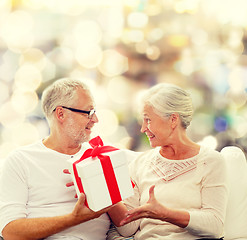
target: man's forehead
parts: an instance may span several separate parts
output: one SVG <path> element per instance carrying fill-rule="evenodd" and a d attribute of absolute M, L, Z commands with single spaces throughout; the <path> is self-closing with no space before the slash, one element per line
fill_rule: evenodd
<path fill-rule="evenodd" d="M 79 89 L 78 90 L 78 96 L 77 94 L 78 99 L 77 99 L 79 103 L 84 103 L 85 105 L 93 107 L 95 104 L 92 94 L 86 89 L 81 89 L 83 88 Z"/>

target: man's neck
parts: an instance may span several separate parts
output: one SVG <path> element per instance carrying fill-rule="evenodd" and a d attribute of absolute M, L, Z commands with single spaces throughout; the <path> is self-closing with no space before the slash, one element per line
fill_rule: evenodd
<path fill-rule="evenodd" d="M 81 148 L 81 144 L 73 144 L 75 145 L 70 144 L 63 140 L 59 140 L 55 139 L 51 136 L 48 137 L 42 141 L 43 143 L 46 147 L 58 152 L 65 154 L 72 155 L 77 153 Z"/>

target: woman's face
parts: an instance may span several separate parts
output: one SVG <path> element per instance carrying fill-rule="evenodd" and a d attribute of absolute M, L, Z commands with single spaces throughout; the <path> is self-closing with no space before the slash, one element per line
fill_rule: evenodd
<path fill-rule="evenodd" d="M 149 140 L 151 147 L 163 146 L 167 144 L 172 133 L 171 123 L 169 119 L 171 118 L 167 117 L 165 118 L 160 117 L 157 113 L 155 113 L 152 107 L 148 105 L 145 105 L 143 109 L 143 121 L 141 129 L 141 132 L 146 134 Z"/>

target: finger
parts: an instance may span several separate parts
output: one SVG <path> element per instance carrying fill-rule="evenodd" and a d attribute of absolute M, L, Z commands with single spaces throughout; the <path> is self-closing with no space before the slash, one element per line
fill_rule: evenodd
<path fill-rule="evenodd" d="M 121 220 L 119 224 L 121 225 L 119 226 L 122 226 L 131 222 L 131 219 L 127 218 L 129 219 L 126 218 L 126 219 Z"/>
<path fill-rule="evenodd" d="M 138 217 L 139 218 L 148 217 L 148 212 L 150 212 L 145 209 L 141 207 L 139 208 L 133 209 L 132 211 L 128 211 L 126 215 L 126 218 L 134 218 Z"/>
<path fill-rule="evenodd" d="M 63 173 L 67 174 L 71 174 L 69 170 L 68 169 L 64 169 L 63 172 Z"/>
<path fill-rule="evenodd" d="M 79 204 L 83 204 L 84 206 L 86 198 L 86 197 L 84 193 L 81 193 L 79 197 L 78 202 Z"/>
<path fill-rule="evenodd" d="M 155 185 L 152 185 L 149 190 L 149 200 L 151 200 L 155 199 L 154 191 Z"/>
<path fill-rule="evenodd" d="M 70 187 L 74 185 L 74 182 L 68 182 L 70 183 L 66 183 L 66 187 Z"/>
<path fill-rule="evenodd" d="M 109 207 L 104 208 L 98 211 L 99 214 L 102 214 L 108 212 L 111 208 L 113 206 L 109 206 Z"/>
<path fill-rule="evenodd" d="M 140 215 L 136 214 L 138 215 L 130 215 L 125 218 L 122 220 L 121 219 L 120 226 L 122 226 L 131 222 L 139 219 L 145 217 Z"/>
<path fill-rule="evenodd" d="M 126 214 L 126 217 L 136 214 L 138 214 L 142 212 L 143 212 L 143 210 L 138 208 L 134 208 L 136 209 L 129 210 Z"/>

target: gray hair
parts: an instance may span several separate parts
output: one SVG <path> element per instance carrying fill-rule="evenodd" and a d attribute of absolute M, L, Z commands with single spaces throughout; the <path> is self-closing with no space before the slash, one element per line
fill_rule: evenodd
<path fill-rule="evenodd" d="M 182 126 L 186 129 L 190 125 L 191 119 L 192 121 L 193 109 L 192 100 L 190 94 L 181 88 L 175 85 L 171 84 L 164 83 L 160 83 L 147 90 L 142 99 L 144 104 L 150 105 L 159 116 L 163 117 L 167 117 L 174 113 L 178 113 L 180 117 Z"/>
<path fill-rule="evenodd" d="M 51 120 L 52 114 L 54 110 L 57 106 L 61 106 L 65 105 L 68 106 L 72 104 L 75 100 L 75 99 L 77 92 L 76 90 L 80 88 L 85 89 L 90 96 L 91 94 L 88 88 L 82 81 L 74 79 L 68 78 L 61 78 L 63 79 L 59 79 L 54 82 L 44 90 L 41 100 L 42 104 L 42 108 L 45 115 L 48 121 Z"/>

